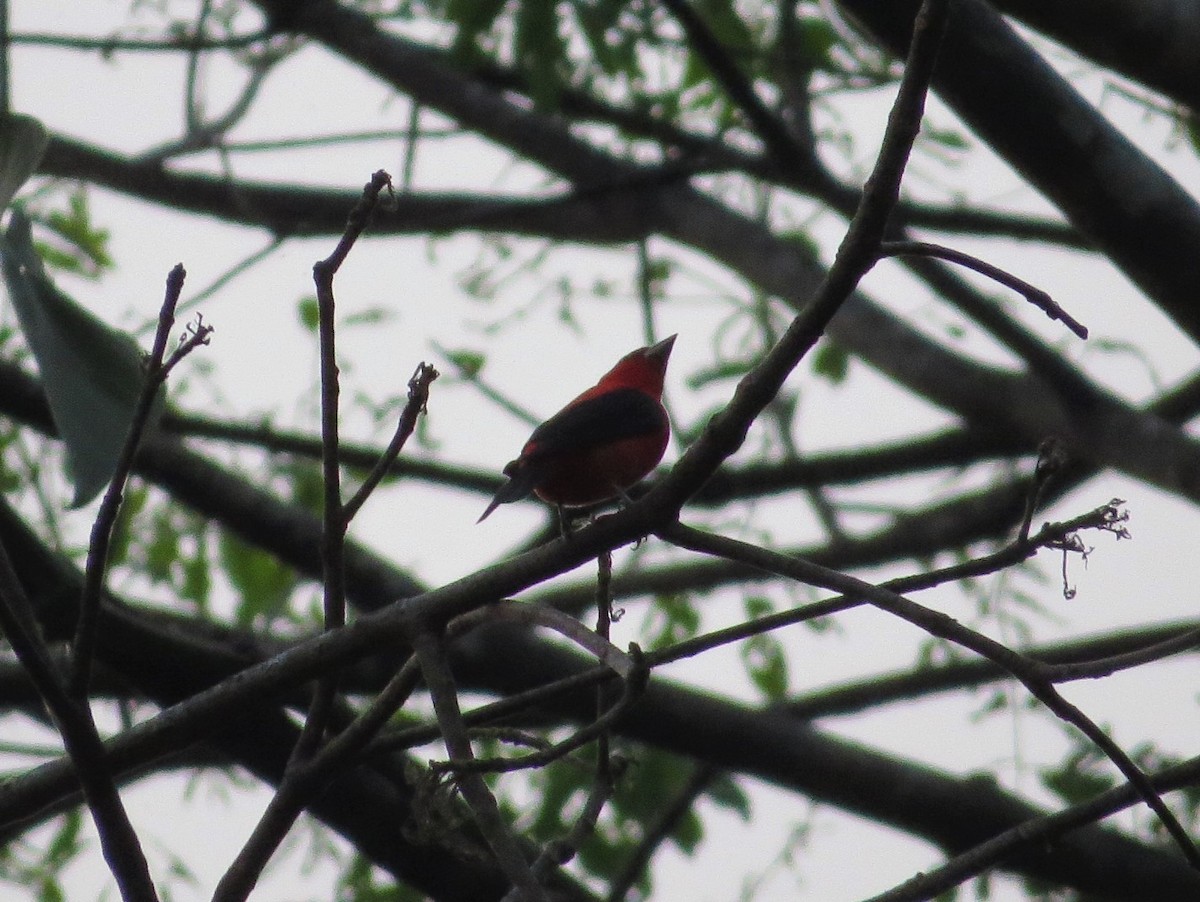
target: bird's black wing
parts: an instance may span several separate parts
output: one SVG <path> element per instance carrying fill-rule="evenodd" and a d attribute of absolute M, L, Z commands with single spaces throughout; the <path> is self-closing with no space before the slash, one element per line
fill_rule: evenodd
<path fill-rule="evenodd" d="M 666 415 L 660 403 L 644 392 L 631 388 L 621 388 L 601 394 L 566 408 L 539 426 L 531 435 L 523 456 L 530 460 L 545 456 L 595 448 L 624 439 L 657 433 L 667 425 Z"/>

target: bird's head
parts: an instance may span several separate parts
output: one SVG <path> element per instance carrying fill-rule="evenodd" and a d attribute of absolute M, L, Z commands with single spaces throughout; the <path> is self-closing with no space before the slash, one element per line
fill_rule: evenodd
<path fill-rule="evenodd" d="M 671 352 L 677 335 L 671 335 L 658 343 L 635 350 L 626 355 L 600 380 L 600 384 L 610 388 L 626 387 L 639 389 L 657 396 L 661 395 L 665 373 Z"/>

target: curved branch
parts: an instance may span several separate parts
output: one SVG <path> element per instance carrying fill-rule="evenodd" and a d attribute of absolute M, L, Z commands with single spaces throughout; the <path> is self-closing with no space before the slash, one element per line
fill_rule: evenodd
<path fill-rule="evenodd" d="M 861 680 L 814 690 L 787 702 L 785 708 L 796 716 L 808 720 L 857 713 L 880 705 L 926 697 L 933 694 L 986 685 L 1006 676 L 1006 672 L 993 662 L 981 659 L 954 662 L 918 670 L 908 670 L 878 674 Z M 1067 665 L 1152 649 L 1165 642 L 1194 634 L 1200 627 L 1200 621 L 1184 621 L 1131 631 L 1127 630 L 1072 640 L 1062 643 L 1025 649 L 1023 653 L 1033 660 L 1052 665 Z"/>
<path fill-rule="evenodd" d="M 1063 721 L 1072 725 L 1095 744 L 1126 778 L 1157 816 L 1189 862 L 1200 872 L 1200 853 L 1187 832 L 1154 789 L 1146 775 L 1115 741 L 1076 706 L 1067 701 L 1055 688 L 1047 668 L 989 638 L 964 627 L 946 615 L 912 602 L 903 596 L 796 558 L 788 557 L 741 542 L 676 524 L 663 533 L 664 538 L 689 549 L 734 558 L 802 582 L 865 599 L 868 603 L 909 622 L 933 635 L 966 647 L 1006 669 L 1037 699 Z"/>
<path fill-rule="evenodd" d="M 1190 261 L 1200 258 L 1200 205 L 1182 186 L 1095 110 L 982 0 L 958 0 L 934 83 L 935 89 L 973 131 L 1056 206 L 1193 340 L 1200 341 L 1200 275 Z M 917 8 L 916 0 L 880 4 L 870 0 L 839 0 L 840 4 L 894 53 L 903 53 Z"/>

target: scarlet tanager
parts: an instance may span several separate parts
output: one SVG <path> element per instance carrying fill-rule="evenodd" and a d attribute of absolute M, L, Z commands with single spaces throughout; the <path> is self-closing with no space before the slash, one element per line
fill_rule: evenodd
<path fill-rule="evenodd" d="M 532 492 L 545 501 L 560 507 L 583 507 L 617 498 L 651 471 L 662 459 L 669 437 L 669 420 L 661 402 L 665 371 L 676 336 L 671 336 L 658 343 L 626 354 L 597 384 L 568 403 L 563 409 L 535 429 L 517 458 L 503 468 L 506 479 L 477 523 L 488 517 L 497 506 L 524 498 Z"/>

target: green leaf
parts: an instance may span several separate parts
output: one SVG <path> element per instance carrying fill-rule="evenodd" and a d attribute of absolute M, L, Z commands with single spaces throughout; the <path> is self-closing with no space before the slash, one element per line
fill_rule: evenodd
<path fill-rule="evenodd" d="M 36 170 L 48 144 L 48 134 L 39 120 L 29 116 L 18 114 L 9 114 L 0 118 L 0 211 L 7 208 L 19 189 Z"/>
<path fill-rule="evenodd" d="M 745 599 L 743 604 L 745 615 L 747 620 L 755 620 L 771 613 L 776 609 L 770 600 L 762 596 L 750 596 Z"/>
<path fill-rule="evenodd" d="M 627 840 L 609 840 L 593 834 L 579 849 L 578 858 L 584 869 L 606 881 L 611 880 L 629 859 L 632 852 L 632 843 Z"/>
<path fill-rule="evenodd" d="M 294 459 L 280 464 L 276 471 L 288 481 L 288 498 L 291 503 L 318 516 L 322 512 L 324 501 L 324 484 L 320 466 L 314 462 L 298 459 Z"/>
<path fill-rule="evenodd" d="M 352 857 L 340 877 L 336 889 L 336 902 L 419 902 L 426 897 L 405 885 L 391 883 L 365 856 L 356 853 Z"/>
<path fill-rule="evenodd" d="M 696 635 L 700 625 L 700 615 L 686 593 L 657 595 L 648 613 L 647 621 L 642 630 L 646 637 L 647 647 L 651 649 L 663 648 Z"/>
<path fill-rule="evenodd" d="M 80 810 L 76 809 L 64 816 L 58 831 L 52 839 L 45 855 L 45 860 L 48 866 L 56 871 L 65 864 L 70 862 L 82 849 L 81 832 L 83 821 Z"/>
<path fill-rule="evenodd" d="M 747 26 L 738 13 L 732 0 L 701 0 L 696 5 L 696 9 L 707 25 L 712 34 L 735 59 L 744 60 L 754 48 L 754 40 Z"/>
<path fill-rule="evenodd" d="M 816 350 L 813 359 L 813 370 L 815 374 L 823 377 L 833 384 L 838 385 L 844 382 L 848 374 L 849 360 L 849 353 L 845 348 L 828 339 L 823 339 Z"/>
<path fill-rule="evenodd" d="M 727 773 L 722 773 L 713 779 L 706 790 L 707 797 L 721 807 L 734 811 L 740 816 L 742 820 L 748 822 L 752 814 L 750 799 L 738 783 Z"/>
<path fill-rule="evenodd" d="M 1194 114 L 1188 114 L 1180 117 L 1179 121 L 1190 144 L 1194 152 L 1200 153 L 1200 122 Z"/>
<path fill-rule="evenodd" d="M 1042 769 L 1040 776 L 1043 785 L 1069 804 L 1079 804 L 1113 787 L 1115 780 L 1111 775 L 1081 766 L 1078 761 L 1071 761 L 1060 769 Z"/>
<path fill-rule="evenodd" d="M 44 242 L 36 242 L 38 252 L 46 263 L 88 277 L 98 277 L 102 271 L 112 266 L 112 260 L 108 250 L 110 234 L 107 229 L 96 227 L 93 223 L 86 189 L 81 186 L 69 196 L 67 212 L 53 211 L 46 216 L 42 224 L 68 244 L 66 250 Z"/>
<path fill-rule="evenodd" d="M 451 363 L 459 370 L 463 377 L 469 379 L 478 375 L 486 362 L 486 357 L 481 352 L 466 350 L 445 350 L 444 353 Z"/>
<path fill-rule="evenodd" d="M 396 314 L 392 311 L 382 307 L 373 307 L 347 315 L 341 320 L 342 327 L 371 326 L 394 320 Z"/>
<path fill-rule="evenodd" d="M 698 390 L 706 387 L 711 384 L 725 382 L 740 379 L 755 367 L 756 359 L 747 358 L 743 359 L 719 360 L 710 366 L 695 372 L 687 378 L 686 383 L 689 389 Z"/>
<path fill-rule="evenodd" d="M 220 562 L 229 581 L 242 597 L 235 616 L 238 626 L 259 625 L 260 618 L 269 623 L 284 614 L 298 579 L 294 572 L 272 556 L 250 545 L 232 533 L 222 532 L 219 543 Z"/>
<path fill-rule="evenodd" d="M 783 232 L 780 237 L 803 252 L 806 258 L 810 260 L 820 260 L 820 244 L 808 231 L 795 229 Z"/>
<path fill-rule="evenodd" d="M 297 307 L 298 316 L 303 327 L 309 331 L 314 332 L 317 330 L 319 323 L 319 305 L 316 297 L 312 296 L 306 296 L 299 301 Z"/>
<path fill-rule="evenodd" d="M 824 71 L 837 71 L 837 67 L 831 58 L 831 51 L 841 43 L 837 30 L 828 20 L 822 17 L 804 17 L 797 22 L 801 49 L 806 66 Z"/>
<path fill-rule="evenodd" d="M 447 18 L 458 26 L 451 53 L 461 62 L 468 64 L 475 63 L 480 55 L 479 37 L 491 28 L 505 5 L 506 0 L 449 0 L 446 12 Z"/>
<path fill-rule="evenodd" d="M 559 835 L 563 829 L 562 813 L 570 797 L 584 788 L 580 769 L 570 766 L 563 766 L 563 762 L 556 762 L 538 772 L 537 779 L 540 800 L 532 823 L 529 828 L 530 835 L 541 841 L 546 841 Z"/>
<path fill-rule="evenodd" d="M 680 818 L 672 835 L 672 839 L 682 852 L 690 856 L 695 852 L 703 837 L 703 824 L 695 810 L 690 810 Z"/>
<path fill-rule="evenodd" d="M 131 485 L 126 490 L 111 537 L 108 557 L 109 567 L 114 568 L 126 563 L 130 557 L 135 536 L 134 525 L 139 515 L 145 507 L 149 497 L 149 493 L 145 486 Z"/>
<path fill-rule="evenodd" d="M 181 597 L 194 603 L 202 614 L 207 611 L 211 586 L 211 570 L 207 552 L 207 546 L 201 541 L 196 553 L 184 559 L 183 566 L 183 579 L 180 589 Z"/>
<path fill-rule="evenodd" d="M 636 42 L 631 39 L 629 34 L 620 28 L 618 17 L 626 6 L 624 2 L 613 2 L 584 3 L 573 4 L 572 10 L 596 62 L 607 76 L 613 76 L 622 73 L 633 79 L 638 74 L 637 65 Z"/>
<path fill-rule="evenodd" d="M 970 149 L 970 143 L 962 133 L 954 129 L 939 128 L 926 121 L 921 125 L 921 133 L 922 137 L 948 150 L 964 152 Z"/>
<path fill-rule="evenodd" d="M 145 571 L 152 583 L 172 583 L 173 570 L 180 557 L 180 533 L 169 512 L 161 509 L 155 516 L 150 539 L 145 551 Z"/>
<path fill-rule="evenodd" d="M 764 634 L 751 637 L 741 645 L 741 656 L 752 681 L 769 701 L 781 701 L 787 696 L 788 678 L 786 656 L 782 646 L 774 637 Z"/>
<path fill-rule="evenodd" d="M 128 335 L 107 325 L 54 286 L 32 245 L 30 220 L 17 208 L 0 245 L 5 282 L 23 332 L 41 373 L 53 419 L 66 446 L 75 494 L 70 506 L 76 508 L 88 503 L 106 486 L 113 474 L 144 384 L 143 356 L 136 342 Z M 160 394 L 146 431 L 152 430 L 165 405 Z"/>
<path fill-rule="evenodd" d="M 565 59 L 566 47 L 559 29 L 559 20 L 555 3 L 540 0 L 540 2 L 522 2 L 517 8 L 515 19 L 514 48 L 518 65 L 527 79 L 530 97 L 538 109 L 551 109 L 557 106 L 562 87 L 558 64 Z"/>

